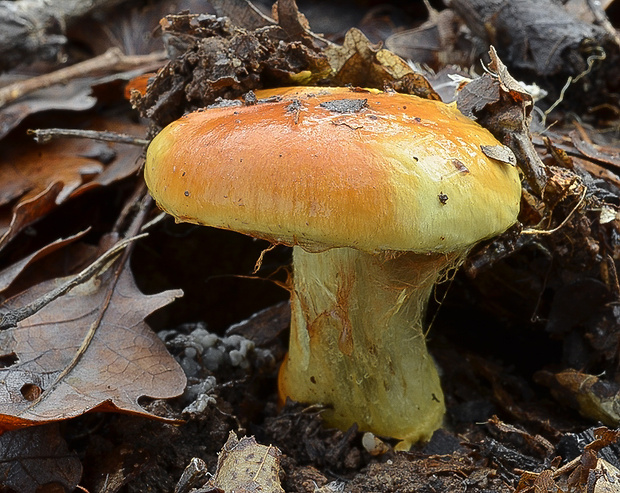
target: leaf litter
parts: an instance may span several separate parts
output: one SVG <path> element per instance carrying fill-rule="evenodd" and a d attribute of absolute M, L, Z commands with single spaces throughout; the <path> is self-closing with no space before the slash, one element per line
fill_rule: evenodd
<path fill-rule="evenodd" d="M 54 141 L 41 146 L 27 145 L 23 139 L 0 142 L 2 153 L 0 160 L 0 182 L 4 185 L 0 191 L 0 250 L 25 228 L 48 214 L 71 198 L 98 187 L 106 186 L 135 174 L 139 170 L 141 149 L 134 146 L 123 146 L 119 144 L 108 144 L 80 139 Z M 125 118 L 99 118 L 88 121 L 92 129 L 98 128 L 133 134 L 143 131 L 143 127 L 129 121 Z"/>
<path fill-rule="evenodd" d="M 67 490 L 71 491 L 77 486 L 82 474 L 82 468 L 81 463 L 76 453 L 70 450 L 62 435 L 60 428 L 56 423 L 42 426 L 25 428 L 6 432 L 0 435 L 0 473 L 3 478 L 3 486 L 22 493 L 34 493 L 52 482 L 61 485 Z"/>
<path fill-rule="evenodd" d="M 0 333 L 3 361 L 14 361 L 0 370 L 1 382 L 0 426 L 6 430 L 74 417 L 94 409 L 102 411 L 117 411 L 150 415 L 138 402 L 139 397 L 166 398 L 178 396 L 185 386 L 185 376 L 163 344 L 144 322 L 146 316 L 182 294 L 178 290 L 147 296 L 139 292 L 129 270 L 123 269 L 117 275 L 114 268 L 108 267 L 98 275 L 77 286 L 28 317 Z M 56 279 L 36 286 L 4 303 L 2 308 L 7 311 L 27 305 L 64 283 L 66 279 Z"/>

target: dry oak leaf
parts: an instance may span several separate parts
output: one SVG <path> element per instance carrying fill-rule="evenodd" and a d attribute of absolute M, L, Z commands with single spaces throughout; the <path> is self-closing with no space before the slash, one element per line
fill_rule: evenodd
<path fill-rule="evenodd" d="M 392 52 L 383 48 L 379 45 L 373 45 L 367 37 L 357 28 L 352 28 L 346 33 L 343 45 L 330 45 L 324 50 L 332 69 L 332 81 L 337 85 L 350 85 L 362 87 L 373 87 L 383 89 L 386 84 L 393 86 L 395 90 L 412 94 L 428 99 L 439 100 L 439 96 L 432 88 L 429 82 L 420 74 L 415 73 L 405 60 Z"/>
<path fill-rule="evenodd" d="M 76 453 L 71 451 L 61 435 L 59 425 L 51 424 L 6 432 L 0 436 L 0 490 L 5 491 L 4 488 L 22 493 L 34 493 L 44 491 L 59 491 L 52 488 L 62 486 L 62 491 L 74 491 L 82 475 L 82 465 Z"/>
<path fill-rule="evenodd" d="M 186 378 L 182 370 L 156 335 L 144 321 L 145 317 L 183 294 L 179 289 L 152 295 L 144 295 L 139 291 L 128 268 L 124 268 L 119 276 L 115 277 L 115 269 L 108 268 L 98 276 L 78 286 L 19 323 L 16 328 L 0 332 L 0 426 L 0 432 L 17 428 L 75 417 L 91 410 L 124 412 L 156 418 L 139 405 L 138 399 L 143 396 L 154 398 L 171 398 L 181 394 L 186 384 Z M 67 279 L 54 279 L 40 284 L 8 300 L 3 307 L 9 310 L 24 306 L 67 281 Z"/>
<path fill-rule="evenodd" d="M 272 445 L 266 446 L 257 443 L 254 437 L 244 437 L 239 440 L 234 432 L 230 430 L 229 437 L 218 455 L 217 469 L 213 477 L 206 485 L 217 491 L 248 493 L 260 492 L 265 493 L 284 493 L 280 483 L 279 473 L 281 451 Z"/>

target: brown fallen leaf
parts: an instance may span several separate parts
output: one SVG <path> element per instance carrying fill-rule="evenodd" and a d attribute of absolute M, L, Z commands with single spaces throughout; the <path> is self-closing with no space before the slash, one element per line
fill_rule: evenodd
<path fill-rule="evenodd" d="M 0 271 L 0 293 L 5 290 L 21 275 L 23 271 L 33 263 L 69 244 L 83 237 L 87 231 L 82 231 L 82 232 L 67 238 L 57 240 L 52 243 L 45 246 L 16 262 L 12 264 L 8 267 Z"/>
<path fill-rule="evenodd" d="M 207 483 L 207 487 L 216 488 L 226 492 L 251 493 L 255 492 L 270 493 L 284 493 L 279 481 L 280 458 L 281 452 L 274 446 L 259 445 L 253 437 L 244 437 L 240 441 L 232 430 L 227 441 L 219 454 L 217 469 L 213 479 Z"/>
<path fill-rule="evenodd" d="M 328 46 L 325 51 L 332 69 L 332 82 L 336 85 L 345 85 L 349 84 L 361 87 L 375 87 L 381 89 L 386 85 L 390 85 L 396 90 L 413 94 L 424 98 L 438 100 L 440 99 L 427 80 L 421 75 L 416 73 L 402 58 L 378 45 L 373 45 L 359 29 L 353 28 L 347 32 L 342 46 L 336 45 Z"/>
<path fill-rule="evenodd" d="M 535 381 L 549 387 L 553 396 L 558 400 L 576 410 L 585 417 L 615 427 L 620 424 L 620 385 L 613 381 L 605 380 L 594 375 L 583 373 L 573 369 L 568 369 L 554 374 L 547 371 L 540 371 L 535 374 Z"/>
<path fill-rule="evenodd" d="M 545 167 L 533 146 L 529 129 L 532 118 L 533 100 L 531 96 L 510 74 L 492 46 L 489 52 L 491 59 L 488 72 L 465 85 L 460 91 L 457 98 L 457 106 L 462 113 L 480 123 L 494 134 L 501 142 L 509 147 L 516 157 L 528 183 L 532 189 L 538 196 L 542 195 L 547 179 L 545 172 Z"/>
<path fill-rule="evenodd" d="M 309 24 L 304 14 L 298 10 L 295 0 L 277 0 L 272 7 L 272 15 L 278 24 L 286 33 L 290 40 L 296 39 L 312 44 L 312 38 Z"/>
<path fill-rule="evenodd" d="M 2 250 L 10 240 L 26 227 L 44 216 L 53 210 L 56 206 L 56 198 L 62 189 L 62 183 L 56 182 L 51 184 L 46 188 L 35 195 L 21 200 L 12 207 L 5 207 L 0 210 L 0 250 Z"/>
<path fill-rule="evenodd" d="M 404 58 L 413 61 L 417 64 L 428 66 L 437 72 L 443 67 L 450 66 L 468 67 L 474 65 L 476 61 L 475 52 L 467 32 L 462 29 L 463 22 L 452 10 L 446 9 L 439 12 L 432 9 L 429 12 L 429 19 L 421 25 L 415 28 L 397 32 L 389 36 L 385 42 L 386 48 Z"/>
<path fill-rule="evenodd" d="M 62 203 L 79 188 L 104 172 L 106 165 L 111 165 L 116 159 L 121 160 L 126 165 L 136 160 L 141 153 L 141 148 L 125 147 L 121 148 L 117 145 L 103 143 L 85 139 L 66 139 L 53 141 L 39 146 L 31 138 L 25 139 L 18 138 L 8 142 L 4 142 L 1 148 L 0 169 L 0 205 L 4 205 L 16 199 L 27 200 L 35 196 L 52 184 L 59 183 L 63 185 L 56 198 L 58 204 Z M 116 131 L 120 133 L 139 134 L 144 132 L 145 127 L 120 120 L 98 118 L 91 122 L 92 128 Z M 136 164 L 129 173 L 138 169 Z"/>
<path fill-rule="evenodd" d="M 62 139 L 40 146 L 29 140 L 18 138 L 11 141 L 6 140 L 0 144 L 0 206 L 6 206 L 0 214 L 0 250 L 25 227 L 46 215 L 56 207 L 67 200 L 93 188 L 104 186 L 136 173 L 140 164 L 139 158 L 142 148 L 135 146 L 108 144 L 82 139 Z M 143 126 L 120 119 L 106 118 L 92 121 L 92 127 L 141 136 L 145 131 Z"/>
<path fill-rule="evenodd" d="M 560 493 L 564 493 L 564 490 L 560 489 L 553 478 L 553 474 L 551 470 L 545 470 L 539 473 L 531 473 L 527 472 L 523 474 L 520 480 L 515 493 Z"/>
<path fill-rule="evenodd" d="M 0 139 L 4 138 L 28 116 L 46 111 L 84 111 L 92 109 L 97 103 L 96 98 L 91 95 L 92 80 L 79 79 L 66 84 L 40 90 L 26 98 L 8 106 L 0 107 Z"/>
<path fill-rule="evenodd" d="M 70 451 L 67 444 L 61 435 L 58 425 L 45 425 L 24 429 L 8 431 L 0 436 L 0 491 L 6 488 L 22 493 L 33 493 L 53 484 L 61 485 L 68 491 L 73 491 L 81 477 L 82 473 L 81 463 L 76 453 Z"/>
<path fill-rule="evenodd" d="M 269 17 L 247 0 L 212 0 L 211 3 L 219 17 L 228 17 L 235 25 L 252 30 L 276 24 L 275 20 Z"/>
<path fill-rule="evenodd" d="M 186 381 L 184 373 L 159 339 L 144 322 L 144 317 L 182 295 L 180 289 L 147 296 L 139 291 L 128 268 L 123 268 L 117 280 L 114 269 L 109 268 L 100 274 L 51 302 L 35 314 L 18 323 L 17 327 L 0 332 L 1 363 L 0 374 L 0 430 L 7 430 L 74 417 L 91 410 L 124 412 L 154 417 L 138 404 L 139 397 L 168 398 L 177 396 L 183 391 Z M 38 285 L 6 302 L 2 307 L 12 311 L 26 305 L 66 282 L 66 279 L 56 279 Z"/>

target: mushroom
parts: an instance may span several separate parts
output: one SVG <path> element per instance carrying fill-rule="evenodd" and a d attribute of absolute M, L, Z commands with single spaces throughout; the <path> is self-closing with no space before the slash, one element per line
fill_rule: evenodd
<path fill-rule="evenodd" d="M 357 422 L 358 429 L 401 440 L 401 449 L 429 437 L 442 423 L 445 406 L 437 369 L 426 347 L 424 321 L 426 308 L 435 284 L 451 268 L 457 267 L 474 244 L 504 231 L 516 222 L 522 192 L 517 168 L 487 157 L 482 149 L 502 145 L 486 130 L 460 113 L 454 106 L 397 93 L 343 88 L 284 88 L 276 98 L 273 91 L 257 92 L 258 104 L 212 108 L 189 114 L 170 124 L 149 144 L 144 177 L 158 205 L 178 220 L 232 230 L 293 247 L 292 278 L 289 282 L 292 316 L 289 352 L 279 372 L 279 396 L 306 403 L 322 403 L 328 408 L 324 415 L 327 423 L 345 429 Z"/>

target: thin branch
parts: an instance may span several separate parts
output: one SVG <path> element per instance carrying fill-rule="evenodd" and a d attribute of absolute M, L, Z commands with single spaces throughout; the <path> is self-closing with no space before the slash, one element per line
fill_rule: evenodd
<path fill-rule="evenodd" d="M 548 230 L 543 230 L 531 228 L 525 229 L 520 234 L 525 234 L 548 235 L 552 234 L 556 232 L 566 225 L 570 219 L 577 210 L 581 205 L 586 197 L 587 189 L 588 188 L 584 187 L 582 194 L 578 202 L 564 220 L 556 227 L 552 229 Z"/>
<path fill-rule="evenodd" d="M 30 129 L 27 131 L 28 135 L 33 135 L 36 142 L 41 144 L 50 142 L 55 139 L 64 137 L 83 138 L 100 141 L 112 142 L 140 146 L 148 145 L 150 141 L 145 139 L 140 138 L 125 134 L 117 133 L 109 131 L 99 131 L 75 129 L 49 128 L 47 129 Z"/>
<path fill-rule="evenodd" d="M 57 288 L 47 293 L 26 306 L 11 310 L 0 307 L 0 330 L 16 327 L 17 323 L 31 316 L 53 301 L 64 295 L 75 287 L 85 282 L 98 273 L 108 265 L 110 261 L 123 251 L 131 243 L 148 235 L 144 233 L 121 241 L 117 243 L 91 264 L 79 273 Z"/>
<path fill-rule="evenodd" d="M 27 94 L 58 84 L 64 84 L 71 80 L 82 77 L 91 76 L 96 73 L 114 71 L 122 71 L 134 69 L 149 63 L 164 61 L 166 57 L 164 52 L 159 52 L 147 55 L 125 56 L 119 48 L 111 48 L 103 54 L 85 61 L 58 70 L 53 72 L 11 84 L 0 89 L 0 108 Z"/>

